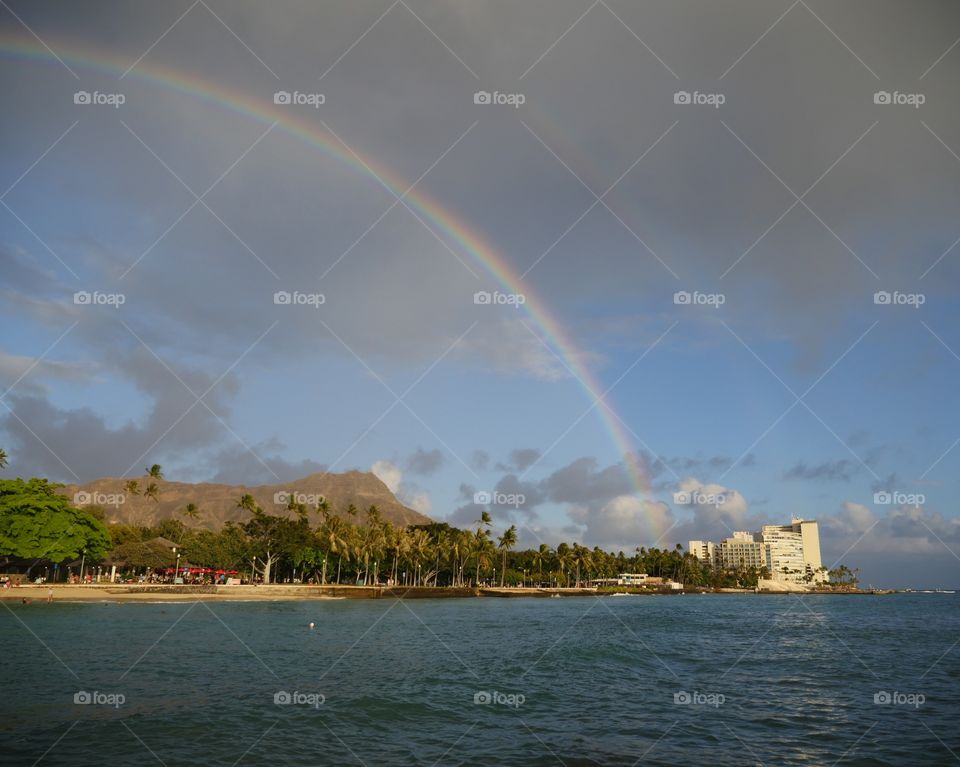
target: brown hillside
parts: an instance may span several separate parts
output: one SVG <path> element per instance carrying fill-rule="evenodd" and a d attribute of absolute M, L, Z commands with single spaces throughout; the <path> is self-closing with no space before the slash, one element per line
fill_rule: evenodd
<path fill-rule="evenodd" d="M 237 502 L 243 494 L 250 493 L 263 510 L 270 514 L 293 517 L 295 513 L 287 510 L 285 502 L 275 503 L 275 494 L 283 492 L 305 494 L 312 524 L 316 525 L 319 518 L 313 511 L 316 506 L 315 497 L 325 497 L 332 513 L 344 517 L 350 503 L 358 508 L 357 521 L 362 521 L 369 506 L 376 505 L 384 519 L 398 525 L 427 524 L 433 520 L 401 504 L 383 482 L 372 473 L 352 471 L 339 474 L 316 473 L 296 481 L 273 485 L 253 486 L 201 483 L 195 484 L 151 479 L 145 476 L 132 478 L 139 482 L 141 495 L 123 496 L 126 479 L 104 478 L 80 485 L 68 485 L 57 491 L 72 498 L 78 493 L 87 493 L 89 497 L 81 500 L 76 505 L 98 505 L 104 510 L 106 522 L 151 526 L 170 518 L 180 519 L 186 526 L 220 530 L 227 521 L 245 522 L 251 515 L 237 508 Z M 160 489 L 159 502 L 142 496 L 142 491 L 154 480 Z M 192 519 L 181 513 L 190 502 L 199 507 L 198 518 Z"/>

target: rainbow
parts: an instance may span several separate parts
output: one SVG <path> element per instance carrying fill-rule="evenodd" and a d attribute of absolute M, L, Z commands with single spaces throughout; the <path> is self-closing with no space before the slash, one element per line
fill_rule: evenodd
<path fill-rule="evenodd" d="M 381 163 L 354 153 L 327 132 L 317 128 L 292 110 L 254 99 L 247 94 L 177 70 L 141 61 L 125 75 L 131 63 L 120 58 L 58 42 L 52 46 L 57 55 L 33 38 L 0 35 L 0 55 L 30 59 L 47 64 L 67 62 L 78 67 L 136 79 L 181 92 L 251 118 L 265 125 L 275 124 L 279 129 L 385 185 L 398 196 L 404 195 L 409 185 Z M 523 294 L 526 300 L 523 309 L 542 334 L 541 339 L 577 380 L 587 395 L 623 461 L 626 471 L 637 494 L 645 498 L 651 490 L 633 455 L 634 444 L 624 422 L 605 400 L 606 390 L 585 363 L 585 358 L 541 299 L 532 293 L 512 266 L 479 234 L 453 212 L 416 188 L 407 193 L 404 199 L 430 222 L 431 226 L 455 242 L 508 293 Z"/>

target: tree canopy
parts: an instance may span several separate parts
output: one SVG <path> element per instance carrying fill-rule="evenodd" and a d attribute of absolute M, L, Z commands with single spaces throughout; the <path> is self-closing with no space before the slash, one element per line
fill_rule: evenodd
<path fill-rule="evenodd" d="M 51 484 L 45 479 L 34 478 L 27 481 L 21 479 L 0 480 L 0 555 L 46 560 L 58 563 L 78 558 L 84 551 L 89 559 L 102 558 L 111 547 L 110 535 L 103 524 L 88 512 L 72 506 L 68 498 L 53 492 L 60 485 Z"/>

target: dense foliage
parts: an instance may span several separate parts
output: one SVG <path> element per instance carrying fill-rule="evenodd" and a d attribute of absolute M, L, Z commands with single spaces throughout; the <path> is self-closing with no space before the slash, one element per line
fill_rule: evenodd
<path fill-rule="evenodd" d="M 34 478 L 27 481 L 20 479 L 0 480 L 0 555 L 59 563 L 79 558 L 83 554 L 93 560 L 101 558 L 109 551 L 111 543 L 108 531 L 93 513 L 73 507 L 68 498 L 53 492 L 58 485 L 51 484 L 45 479 Z"/>
<path fill-rule="evenodd" d="M 218 532 L 187 526 L 179 519 L 167 519 L 153 527 L 116 524 L 104 527 L 100 508 L 77 509 L 45 479 L 0 480 L 0 555 L 59 563 L 85 556 L 90 563 L 107 562 L 130 574 L 171 568 L 179 556 L 180 565 L 236 571 L 264 582 L 375 583 L 432 586 L 508 585 L 583 586 L 596 579 L 614 578 L 621 573 L 642 573 L 694 587 L 755 587 L 759 578 L 769 577 L 763 567 L 721 572 L 695 558 L 678 543 L 673 549 L 638 548 L 628 555 L 567 543 L 513 552 L 519 534 L 512 524 L 498 536 L 491 535 L 492 517 L 484 511 L 471 530 L 462 530 L 441 522 L 399 528 L 383 518 L 375 505 L 362 512 L 351 504 L 340 514 L 333 513 L 325 501 L 313 508 L 291 501 L 289 518 L 265 513 L 249 493 L 238 498 L 237 507 L 250 515 L 244 524 L 229 523 Z M 832 582 L 840 587 L 856 587 L 857 573 L 842 566 L 828 572 Z M 198 520 L 200 508 L 189 502 L 179 514 L 192 522 Z M 163 479 L 162 467 L 155 463 L 144 472 L 149 479 Z M 143 494 L 158 501 L 160 491 L 152 481 Z M 139 482 L 132 480 L 125 485 L 126 492 L 140 494 Z M 0 467 L 6 463 L 6 454 L 0 449 Z"/>
<path fill-rule="evenodd" d="M 643 573 L 684 583 L 688 587 L 753 587 L 765 573 L 750 569 L 737 572 L 717 572 L 683 550 L 679 543 L 673 549 L 639 548 L 630 553 L 614 553 L 573 543 L 516 551 L 517 529 L 511 526 L 498 536 L 491 534 L 492 521 L 485 512 L 472 530 L 462 530 L 441 522 L 401 528 L 383 519 L 375 505 L 364 512 L 352 507 L 337 515 L 324 506 L 317 510 L 297 508 L 291 518 L 266 514 L 246 495 L 236 504 L 251 513 L 249 522 L 227 525 L 219 532 L 187 527 L 180 519 L 168 519 L 153 528 L 111 525 L 115 546 L 110 558 L 136 571 L 172 565 L 175 556 L 169 547 L 158 546 L 154 540 L 160 536 L 174 544 L 182 557 L 181 564 L 219 569 L 236 569 L 247 578 L 254 572 L 265 582 L 307 581 L 318 583 L 398 583 L 407 585 L 468 586 L 477 584 L 583 586 L 593 579 L 612 578 L 623 572 Z"/>

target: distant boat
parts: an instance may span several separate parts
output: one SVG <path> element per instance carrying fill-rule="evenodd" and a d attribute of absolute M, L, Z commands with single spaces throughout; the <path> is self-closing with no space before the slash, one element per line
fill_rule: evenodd
<path fill-rule="evenodd" d="M 957 593 L 953 590 L 945 590 L 941 588 L 937 588 L 935 593 L 950 594 L 954 594 Z"/>

